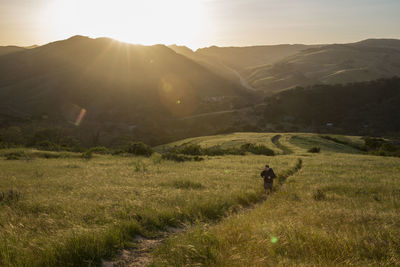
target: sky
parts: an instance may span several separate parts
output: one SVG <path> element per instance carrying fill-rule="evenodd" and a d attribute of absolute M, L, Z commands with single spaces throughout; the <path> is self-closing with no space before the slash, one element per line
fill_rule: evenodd
<path fill-rule="evenodd" d="M 74 35 L 82 35 L 92 37 L 110 37 L 125 42 L 148 45 L 160 43 L 185 45 L 194 49 L 213 45 L 222 46 L 242 46 L 293 43 L 313 44 L 354 42 L 369 38 L 400 38 L 400 0 L 143 0 L 0 0 L 0 45 L 10 45 L 27 46 L 35 44 L 41 45 L 50 42 L 68 38 Z"/>

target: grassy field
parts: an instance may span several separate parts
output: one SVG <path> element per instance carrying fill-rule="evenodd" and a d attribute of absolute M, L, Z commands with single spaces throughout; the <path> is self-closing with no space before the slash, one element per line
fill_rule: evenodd
<path fill-rule="evenodd" d="M 133 157 L 103 156 L 97 155 L 91 160 L 80 159 L 78 154 L 69 153 L 57 158 L 44 158 L 39 152 L 25 149 L 27 157 L 19 160 L 6 160 L 4 155 L 11 151 L 2 151 L 0 163 L 0 192 L 5 193 L 5 199 L 0 202 L 0 266 L 24 266 L 87 265 L 98 262 L 101 257 L 109 257 L 120 248 L 129 245 L 135 235 L 151 236 L 166 228 L 183 224 L 216 220 L 227 214 L 263 199 L 261 180 L 258 174 L 266 161 L 284 171 L 293 167 L 297 158 L 290 156 L 278 157 L 257 156 L 253 155 L 239 156 L 210 157 L 201 162 L 192 162 L 178 163 L 161 160 L 159 154 L 149 158 Z"/>
<path fill-rule="evenodd" d="M 193 225 L 187 232 L 173 236 L 154 252 L 154 266 L 215 265 L 219 266 L 312 265 L 341 265 L 345 264 L 400 265 L 400 221 L 398 217 L 400 200 L 400 159 L 365 155 L 351 147 L 310 134 L 283 134 L 272 142 L 276 134 L 239 133 L 227 135 L 193 138 L 170 144 L 165 147 L 191 142 L 205 146 L 220 145 L 234 147 L 246 143 L 264 144 L 281 155 L 271 157 L 254 155 L 206 157 L 204 161 L 179 163 L 161 160 L 160 154 L 156 154 L 149 158 L 96 155 L 88 161 L 73 153 L 52 153 L 23 149 L 25 157 L 18 160 L 6 160 L 9 151 L 0 151 L 0 266 L 94 266 L 103 258 L 110 258 L 121 249 L 135 246 L 134 237 L 138 235 L 152 237 L 169 228 Z M 292 174 L 281 188 L 276 182 L 276 192 L 265 201 L 262 184 L 259 174 L 265 163 L 269 163 L 281 177 Z M 322 147 L 322 152 L 318 154 L 306 153 L 307 149 L 314 146 Z M 294 173 L 299 157 L 304 165 L 298 172 Z M 359 137 L 342 137 L 353 142 L 359 142 Z M 244 211 L 242 207 L 253 207 Z"/>
<path fill-rule="evenodd" d="M 187 233 L 171 238 L 155 252 L 155 266 L 191 266 L 195 265 L 218 266 L 335 266 L 351 265 L 360 266 L 400 266 L 400 159 L 341 153 L 331 153 L 341 146 L 335 147 L 329 142 L 322 145 L 329 152 L 303 157 L 303 168 L 288 180 L 284 187 L 255 209 L 224 219 L 221 223 L 196 227 Z M 316 136 L 308 136 L 304 134 L 293 139 L 294 134 L 287 140 L 299 145 L 298 154 L 317 143 L 321 146 L 322 141 Z"/>
<path fill-rule="evenodd" d="M 277 153 L 283 153 L 280 149 L 273 144 L 272 138 L 278 134 L 272 133 L 233 133 L 231 134 L 226 134 L 214 136 L 207 136 L 191 138 L 186 139 L 175 142 L 168 144 L 159 146 L 155 148 L 158 151 L 176 146 L 180 146 L 186 144 L 196 144 L 201 146 L 205 148 L 216 146 L 221 146 L 221 148 L 238 148 L 242 145 L 247 143 L 258 144 L 262 144 L 273 150 Z"/>

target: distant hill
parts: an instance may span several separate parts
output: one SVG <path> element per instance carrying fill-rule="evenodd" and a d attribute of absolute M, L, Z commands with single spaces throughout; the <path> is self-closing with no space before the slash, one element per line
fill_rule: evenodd
<path fill-rule="evenodd" d="M 387 134 L 394 135 L 400 133 L 400 77 L 395 77 L 388 79 L 380 79 L 375 81 L 352 83 L 344 85 L 316 85 L 305 88 L 299 87 L 294 89 L 290 89 L 265 99 L 264 117 L 259 126 L 264 127 L 268 124 L 280 124 L 282 128 L 285 124 L 294 129 L 314 131 L 337 132 L 339 133 L 344 132 L 363 135 L 376 135 Z"/>
<path fill-rule="evenodd" d="M 330 84 L 366 81 L 392 77 L 400 74 L 400 40 L 394 39 L 368 39 L 356 43 L 344 44 L 312 45 L 279 45 L 244 47 L 218 47 L 214 46 L 193 51 L 185 47 L 171 47 L 178 53 L 199 62 L 212 69 L 217 73 L 233 81 L 240 82 L 243 86 L 258 90 L 267 94 L 272 94 L 298 86 L 309 86 L 315 84 Z"/>
<path fill-rule="evenodd" d="M 7 105 L 27 113 L 36 114 L 47 113 L 51 115 L 60 113 L 58 108 L 66 103 L 73 103 L 87 109 L 92 116 L 110 116 L 114 120 L 134 120 L 140 110 L 165 111 L 164 115 L 185 116 L 201 111 L 203 102 L 211 97 L 218 98 L 224 97 L 234 99 L 246 96 L 246 92 L 241 87 L 233 85 L 204 67 L 162 45 L 148 46 L 129 45 L 105 38 L 93 39 L 77 36 L 67 40 L 51 43 L 47 45 L 0 57 L 0 105 Z M 113 113 L 122 113 L 119 117 L 113 118 Z M 215 109 L 219 108 L 216 104 Z"/>
<path fill-rule="evenodd" d="M 366 81 L 391 77 L 396 75 L 400 75 L 400 40 L 382 39 L 371 39 L 350 44 L 336 44 L 306 49 L 272 64 L 247 69 L 244 74 L 248 82 L 255 88 L 270 93 L 274 93 L 297 86 L 307 86 L 315 84 L 330 84 Z"/>
<path fill-rule="evenodd" d="M 13 53 L 20 52 L 25 50 L 25 48 L 16 46 L 0 46 L 0 56 L 1 56 Z"/>
<path fill-rule="evenodd" d="M 280 45 L 253 46 L 245 47 L 220 47 L 214 46 L 197 50 L 196 54 L 203 56 L 209 57 L 241 72 L 248 68 L 271 64 L 287 57 L 314 46 L 310 46 L 299 44 L 292 45 L 286 44 Z"/>
<path fill-rule="evenodd" d="M 24 114 L 23 118 L 46 118 L 47 124 L 56 125 L 74 122 L 79 113 L 79 109 L 86 109 L 84 124 L 91 129 L 114 131 L 118 129 L 143 136 L 168 135 L 165 131 L 177 131 L 171 122 L 182 117 L 200 113 L 231 109 L 249 103 L 252 96 L 241 86 L 225 79 L 203 66 L 163 45 L 146 46 L 125 44 L 108 38 L 93 39 L 81 36 L 74 37 L 38 47 L 0 56 L 0 115 L 8 125 L 12 124 L 10 117 L 14 118 L 19 114 Z"/>
<path fill-rule="evenodd" d="M 218 74 L 247 88 L 254 90 L 251 86 L 249 86 L 242 74 L 247 68 L 253 68 L 261 65 L 262 66 L 274 63 L 298 52 L 316 46 L 298 45 L 291 45 L 286 44 L 282 45 L 271 45 L 261 46 L 239 47 L 220 47 L 214 46 L 206 48 L 202 48 L 194 51 L 184 46 L 178 46 L 174 45 L 169 47 L 178 53 L 190 58 L 211 69 Z"/>
<path fill-rule="evenodd" d="M 36 127 L 58 127 L 69 128 L 73 134 L 91 144 L 110 144 L 116 138 L 123 136 L 153 144 L 157 144 L 192 136 L 239 131 L 255 131 L 272 129 L 265 125 L 272 122 L 275 126 L 289 121 L 294 128 L 313 131 L 320 126 L 330 122 L 349 133 L 358 133 L 360 127 L 371 129 L 372 133 L 396 132 L 399 100 L 397 93 L 398 83 L 396 79 L 367 83 L 363 81 L 400 75 L 400 40 L 371 39 L 351 44 L 315 45 L 287 45 L 242 47 L 211 47 L 193 51 L 187 47 L 173 45 L 169 47 L 162 45 L 147 46 L 127 44 L 107 38 L 92 39 L 80 35 L 68 39 L 28 49 L 17 47 L 0 47 L 0 95 L 0 124 L 2 128 L 15 125 L 23 125 L 27 133 Z M 308 87 L 304 89 L 289 90 L 297 86 Z M 273 97 L 263 101 L 264 97 L 277 95 L 278 99 Z M 289 89 L 288 95 L 281 92 Z M 83 123 L 78 119 L 84 116 Z"/>

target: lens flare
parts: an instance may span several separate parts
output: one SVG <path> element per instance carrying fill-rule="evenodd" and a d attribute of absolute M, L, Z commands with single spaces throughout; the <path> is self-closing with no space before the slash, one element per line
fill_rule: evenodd
<path fill-rule="evenodd" d="M 81 110 L 74 124 L 76 125 L 74 126 L 79 126 L 81 123 L 83 119 L 86 114 L 87 110 L 86 112 L 86 109 L 81 109 Z"/>
<path fill-rule="evenodd" d="M 278 238 L 276 237 L 272 237 L 270 241 L 270 242 L 274 244 L 278 242 Z"/>
<path fill-rule="evenodd" d="M 87 110 L 86 109 L 74 104 L 65 104 L 62 108 L 62 113 L 66 120 L 70 123 L 76 126 L 79 126 L 82 122 L 87 112 Z"/>
<path fill-rule="evenodd" d="M 158 90 L 158 94 L 161 102 L 164 107 L 173 115 L 177 117 L 181 117 L 188 116 L 194 113 L 198 106 L 199 98 L 193 89 L 192 85 L 183 78 L 178 76 L 174 74 L 170 74 L 163 77 L 160 82 Z"/>

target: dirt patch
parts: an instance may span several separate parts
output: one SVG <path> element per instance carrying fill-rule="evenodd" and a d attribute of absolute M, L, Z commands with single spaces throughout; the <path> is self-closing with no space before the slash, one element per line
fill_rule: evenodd
<path fill-rule="evenodd" d="M 154 239 L 149 239 L 139 236 L 134 239 L 138 242 L 137 244 L 137 248 L 129 250 L 124 249 L 117 257 L 117 259 L 113 261 L 107 261 L 103 260 L 101 264 L 102 267 L 114 267 L 127 266 L 132 267 L 141 266 L 145 266 L 149 265 L 152 261 L 151 252 L 154 248 L 161 244 L 164 239 L 163 235 Z"/>

